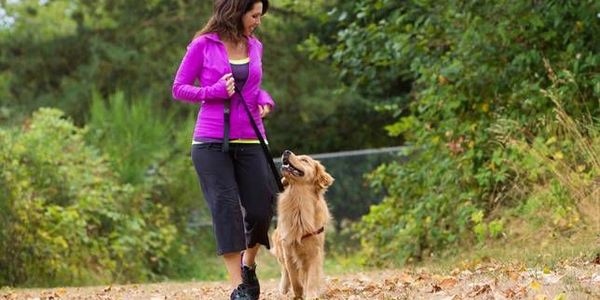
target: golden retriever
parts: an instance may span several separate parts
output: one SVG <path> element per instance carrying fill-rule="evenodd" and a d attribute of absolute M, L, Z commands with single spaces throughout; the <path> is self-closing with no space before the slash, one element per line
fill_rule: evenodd
<path fill-rule="evenodd" d="M 287 149 L 282 156 L 282 172 L 285 189 L 278 197 L 277 208 L 277 227 L 272 235 L 273 247 L 271 251 L 276 257 L 281 267 L 281 278 L 279 288 L 283 294 L 287 294 L 291 285 L 294 295 L 294 299 L 302 299 L 307 296 L 312 298 L 317 297 L 321 293 L 324 280 L 323 268 L 325 235 L 324 229 L 330 218 L 330 214 L 324 196 L 325 191 L 333 183 L 334 179 L 319 162 L 306 155 L 296 155 Z"/>

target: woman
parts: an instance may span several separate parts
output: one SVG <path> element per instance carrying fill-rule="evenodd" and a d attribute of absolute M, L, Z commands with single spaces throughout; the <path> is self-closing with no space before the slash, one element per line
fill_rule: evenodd
<path fill-rule="evenodd" d="M 223 256 L 225 265 L 234 288 L 230 299 L 258 299 L 260 290 L 255 271 L 255 258 L 261 244 L 269 249 L 268 231 L 273 213 L 274 192 L 269 183 L 271 179 L 263 152 L 242 101 L 246 102 L 253 118 L 264 138 L 264 128 L 262 120 L 274 107 L 274 102 L 266 92 L 260 89 L 262 73 L 262 44 L 253 35 L 253 31 L 261 24 L 261 18 L 268 9 L 268 0 L 216 0 L 212 17 L 202 30 L 198 32 L 189 46 L 175 77 L 173 85 L 173 97 L 183 101 L 201 104 L 193 136 L 192 159 L 200 181 L 205 199 L 211 211 L 214 231 L 216 237 L 218 254 Z M 195 79 L 199 81 L 200 86 L 194 86 Z M 243 98 L 234 91 L 240 90 Z"/>

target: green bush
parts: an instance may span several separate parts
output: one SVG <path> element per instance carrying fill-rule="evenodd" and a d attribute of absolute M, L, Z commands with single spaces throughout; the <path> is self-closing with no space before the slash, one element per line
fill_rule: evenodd
<path fill-rule="evenodd" d="M 554 100 L 544 90 L 562 82 L 553 90 L 564 105 L 563 110 L 577 120 L 587 115 L 598 116 L 600 108 L 600 39 L 596 32 L 600 31 L 600 24 L 596 15 L 600 8 L 598 1 L 417 1 L 361 0 L 333 8 L 324 16 L 323 33 L 317 33 L 305 43 L 315 57 L 326 58 L 339 70 L 339 78 L 362 95 L 379 100 L 386 99 L 394 103 L 399 119 L 387 127 L 389 134 L 403 136 L 413 148 L 410 161 L 402 165 L 392 164 L 380 167 L 371 176 L 373 186 L 387 189 L 387 196 L 381 204 L 373 207 L 359 227 L 368 262 L 380 263 L 389 260 L 403 262 L 410 258 L 421 258 L 450 246 L 474 242 L 476 237 L 500 236 L 501 220 L 494 221 L 496 210 L 517 205 L 528 197 L 510 191 L 519 173 L 509 162 L 520 163 L 518 150 L 505 145 L 493 132 L 508 123 L 514 124 L 513 138 L 530 143 L 536 139 L 546 140 L 550 137 L 549 124 L 556 121 Z M 473 212 L 483 212 L 478 228 L 472 218 Z M 412 82 L 409 93 L 400 94 L 407 80 Z M 552 174 L 538 170 L 541 177 Z"/>
<path fill-rule="evenodd" d="M 504 138 L 507 147 L 515 152 L 515 159 L 508 162 L 519 178 L 512 190 L 519 194 L 522 200 L 513 210 L 509 210 L 508 214 L 515 218 L 525 219 L 538 230 L 552 231 L 554 235 L 560 234 L 569 235 L 589 225 L 598 226 L 597 210 L 600 205 L 600 188 L 595 181 L 600 175 L 600 123 L 589 115 L 575 120 L 565 111 L 561 102 L 561 92 L 565 83 L 555 79 L 553 86 L 543 92 L 556 104 L 554 120 L 547 123 L 546 134 L 538 136 L 530 142 L 516 138 Z M 503 137 L 507 132 L 500 132 Z M 569 84 L 575 84 L 572 80 Z"/>
<path fill-rule="evenodd" d="M 211 227 L 205 225 L 210 223 L 211 217 L 203 198 L 190 156 L 191 136 L 196 116 L 191 114 L 184 121 L 175 122 L 172 113 L 164 112 L 156 108 L 153 98 L 126 98 L 123 92 L 118 92 L 105 99 L 95 93 L 87 127 L 86 138 L 90 143 L 108 155 L 107 159 L 122 181 L 130 184 L 136 191 L 147 194 L 149 200 L 169 208 L 169 222 L 177 227 L 178 234 L 175 238 L 175 245 L 169 255 L 173 262 L 163 268 L 161 274 L 176 279 L 190 278 L 207 279 L 224 278 L 223 274 L 215 271 L 216 253 Z M 202 268 L 208 265 L 213 268 Z"/>
<path fill-rule="evenodd" d="M 170 259 L 166 254 L 171 250 L 177 231 L 169 222 L 170 211 L 162 205 L 150 201 L 146 193 L 136 191 L 131 185 L 121 183 L 104 156 L 96 149 L 86 144 L 84 140 L 84 130 L 73 125 L 59 110 L 41 108 L 20 127 L 0 129 L 0 206 L 3 212 L 0 216 L 0 285 L 31 285 L 76 284 L 151 279 L 169 264 Z"/>
<path fill-rule="evenodd" d="M 108 155 L 108 158 L 112 165 L 124 182 L 136 185 L 140 184 L 152 176 L 161 163 L 164 163 L 172 148 L 164 146 L 170 139 L 173 125 L 171 116 L 163 114 L 155 109 L 151 99 L 147 98 L 134 99 L 128 103 L 123 92 L 117 92 L 108 98 L 106 103 L 98 93 L 94 93 L 88 125 L 87 140 Z"/>

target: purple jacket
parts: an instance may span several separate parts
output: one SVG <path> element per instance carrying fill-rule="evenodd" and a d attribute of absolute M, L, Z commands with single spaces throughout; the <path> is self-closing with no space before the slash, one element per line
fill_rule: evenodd
<path fill-rule="evenodd" d="M 196 38 L 189 44 L 185 55 L 176 74 L 172 88 L 173 97 L 177 100 L 201 104 L 194 131 L 194 138 L 223 138 L 224 100 L 228 98 L 225 81 L 220 79 L 227 73 L 232 73 L 225 46 L 216 33 L 209 33 Z M 268 104 L 274 107 L 274 103 L 268 93 L 260 89 L 262 74 L 262 45 L 258 39 L 250 37 L 248 41 L 249 65 L 249 74 L 241 92 L 262 135 L 266 138 L 263 124 L 258 106 Z M 237 93 L 231 98 L 230 133 L 230 139 L 257 139 L 240 97 Z M 194 85 L 195 80 L 199 81 L 199 86 Z"/>

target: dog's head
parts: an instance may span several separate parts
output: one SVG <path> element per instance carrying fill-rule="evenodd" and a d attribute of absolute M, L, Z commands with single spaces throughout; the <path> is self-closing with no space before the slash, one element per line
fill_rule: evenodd
<path fill-rule="evenodd" d="M 330 186 L 334 182 L 334 178 L 330 174 L 326 172 L 325 168 L 319 161 L 315 160 L 308 156 L 304 155 L 296 155 L 292 152 L 288 150 L 285 150 L 282 155 L 282 165 L 281 169 L 284 179 L 288 185 L 296 183 L 301 184 L 311 184 L 321 189 L 325 189 Z"/>

